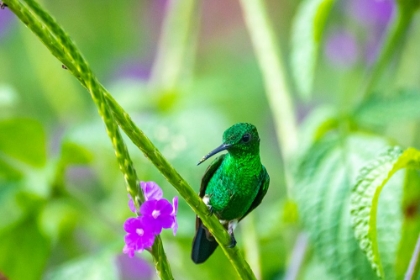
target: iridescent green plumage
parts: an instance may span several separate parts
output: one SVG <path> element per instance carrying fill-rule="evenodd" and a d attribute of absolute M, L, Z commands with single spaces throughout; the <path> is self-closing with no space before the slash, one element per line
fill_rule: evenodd
<path fill-rule="evenodd" d="M 261 164 L 259 152 L 259 144 L 260 140 L 255 126 L 245 123 L 239 123 L 234 125 L 224 132 L 222 145 L 204 157 L 199 164 L 213 155 L 226 149 L 228 153 L 221 156 L 214 160 L 207 169 L 203 177 L 199 195 L 212 211 L 227 228 L 232 238 L 232 247 L 236 244 L 233 233 L 233 230 L 237 223 L 260 204 L 268 189 L 270 179 L 265 167 Z M 217 243 L 207 230 L 202 224 L 200 219 L 197 217 L 196 225 L 197 231 L 193 243 L 192 258 L 195 263 L 202 263 L 210 256 L 217 247 Z"/>

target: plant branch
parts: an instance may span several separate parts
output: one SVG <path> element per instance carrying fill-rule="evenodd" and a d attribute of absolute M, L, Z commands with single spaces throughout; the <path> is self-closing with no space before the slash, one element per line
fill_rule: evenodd
<path fill-rule="evenodd" d="M 239 275 L 243 279 L 255 279 L 254 274 L 240 253 L 237 247 L 233 248 L 228 248 L 231 238 L 215 216 L 210 214 L 206 206 L 194 191 L 162 155 L 159 151 L 141 130 L 137 127 L 129 116 L 97 80 L 89 67 L 74 44 L 52 17 L 44 11 L 36 2 L 28 0 L 26 2 L 31 6 L 32 12 L 18 0 L 5 0 L 5 2 L 10 8 L 28 28 L 34 32 L 57 59 L 61 61 L 76 78 L 88 89 L 97 105 L 101 113 L 104 109 L 100 107 L 109 107 L 113 111 L 113 115 L 118 123 L 128 136 L 139 149 L 143 151 L 145 155 L 177 190 L 203 222 L 221 246 L 223 251 Z M 160 252 L 158 257 L 162 257 L 163 248 L 162 248 L 158 238 L 157 248 L 152 248 L 152 252 Z M 160 276 L 165 279 L 171 279 L 172 275 Z M 163 274 L 171 270 L 162 269 L 160 272 Z M 110 115 L 103 116 L 105 122 Z M 160 261 L 155 259 L 155 264 Z M 104 112 L 108 112 L 106 108 Z"/>
<path fill-rule="evenodd" d="M 293 102 L 287 85 L 282 57 L 279 53 L 280 48 L 275 38 L 274 32 L 268 19 L 268 14 L 263 0 L 240 0 L 244 17 L 262 73 L 266 91 L 267 98 L 273 115 L 276 128 L 277 137 L 281 148 L 283 160 L 283 164 L 288 192 L 290 196 L 293 185 L 292 173 L 290 169 L 292 157 L 296 150 L 298 141 L 296 118 L 294 114 Z"/>
<path fill-rule="evenodd" d="M 150 84 L 152 88 L 157 88 L 164 91 L 171 91 L 177 86 L 182 75 L 185 70 L 186 59 L 191 41 L 192 34 L 194 29 L 194 25 L 198 22 L 195 18 L 197 11 L 198 2 L 194 0 L 183 0 L 181 1 L 168 1 L 167 6 L 166 15 L 164 20 L 155 61 L 153 66 Z"/>
<path fill-rule="evenodd" d="M 106 101 L 102 85 L 99 83 L 86 62 L 73 43 L 52 17 L 50 17 L 35 1 L 27 0 L 26 2 L 29 8 L 25 7 L 20 1 L 7 1 L 7 4 L 14 13 L 38 36 L 57 58 L 63 62 L 66 66 L 79 80 L 89 91 L 105 124 L 108 135 L 111 140 L 120 169 L 124 176 L 127 186 L 127 190 L 134 199 L 137 205 L 144 201 L 144 197 L 138 186 L 138 182 L 137 175 L 125 144 L 111 110 Z M 152 247 L 152 253 L 156 268 L 161 279 L 173 279 L 169 265 L 162 244 L 161 240 L 158 236 Z M 62 47 L 57 49 L 57 45 Z"/>
<path fill-rule="evenodd" d="M 378 81 L 382 76 L 387 65 L 390 61 L 394 54 L 396 49 L 403 39 L 407 31 L 408 27 L 412 20 L 414 14 L 416 10 L 413 2 L 410 6 L 403 1 L 397 1 L 395 8 L 395 12 L 393 21 L 388 29 L 383 41 L 381 49 L 377 59 L 370 72 L 365 82 L 362 90 L 363 98 L 368 99 L 374 92 L 374 88 Z"/>

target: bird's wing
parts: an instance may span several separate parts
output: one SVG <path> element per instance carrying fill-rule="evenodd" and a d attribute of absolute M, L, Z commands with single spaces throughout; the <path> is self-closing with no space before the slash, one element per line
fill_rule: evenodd
<path fill-rule="evenodd" d="M 212 254 L 218 246 L 218 244 L 214 238 L 211 235 L 208 230 L 203 224 L 200 218 L 196 215 L 196 233 L 194 237 L 193 242 L 192 248 L 191 257 L 194 263 L 198 264 L 203 262 L 207 260 Z M 221 155 L 210 164 L 206 170 L 202 178 L 201 183 L 199 195 L 203 199 L 208 183 L 214 174 L 221 164 L 225 155 Z"/>
<path fill-rule="evenodd" d="M 200 198 L 204 197 L 205 193 L 208 183 L 214 174 L 221 164 L 225 156 L 225 153 L 214 160 L 208 167 L 202 178 L 201 183 L 199 194 Z"/>
<path fill-rule="evenodd" d="M 262 178 L 261 182 L 259 186 L 259 190 L 253 202 L 248 210 L 240 220 L 241 220 L 246 216 L 259 205 L 266 194 L 267 190 L 268 190 L 270 181 L 270 178 L 264 166 L 262 166 Z"/>

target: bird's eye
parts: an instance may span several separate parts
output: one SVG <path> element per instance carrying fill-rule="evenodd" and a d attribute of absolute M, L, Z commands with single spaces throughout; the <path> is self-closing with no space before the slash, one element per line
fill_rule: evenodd
<path fill-rule="evenodd" d="M 251 140 L 251 136 L 248 132 L 247 134 L 243 135 L 242 140 L 245 144 L 246 143 L 250 141 Z"/>

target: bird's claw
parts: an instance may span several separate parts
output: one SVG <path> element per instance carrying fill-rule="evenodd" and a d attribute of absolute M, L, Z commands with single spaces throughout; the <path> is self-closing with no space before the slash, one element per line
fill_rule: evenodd
<path fill-rule="evenodd" d="M 229 245 L 226 247 L 231 248 L 232 248 L 236 246 L 237 242 L 233 234 L 231 236 L 231 240 Z"/>
<path fill-rule="evenodd" d="M 209 211 L 209 216 L 211 216 L 214 212 L 214 210 L 212 206 L 211 205 L 207 205 L 207 207 Z"/>

